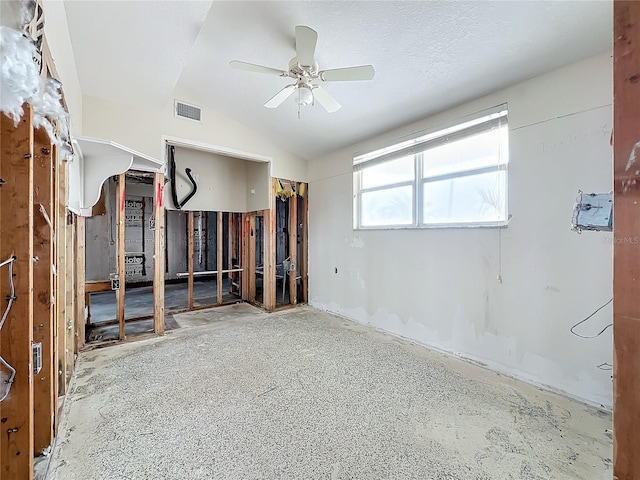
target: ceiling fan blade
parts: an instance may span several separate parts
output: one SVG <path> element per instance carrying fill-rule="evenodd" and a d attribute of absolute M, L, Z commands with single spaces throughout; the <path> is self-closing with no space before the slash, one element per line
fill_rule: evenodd
<path fill-rule="evenodd" d="M 321 80 L 326 81 L 356 81 L 371 80 L 374 78 L 375 72 L 373 65 L 364 65 L 362 66 L 348 67 L 321 71 L 318 75 Z"/>
<path fill-rule="evenodd" d="M 291 96 L 296 89 L 296 84 L 292 85 L 289 85 L 281 90 L 263 105 L 266 107 L 269 108 L 276 108 L 280 105 L 290 96 Z"/>
<path fill-rule="evenodd" d="M 296 44 L 296 53 L 298 64 L 305 66 L 313 66 L 317 39 L 317 32 L 306 26 L 296 26 L 295 30 Z"/>
<path fill-rule="evenodd" d="M 237 61 L 231 61 L 230 64 L 232 68 L 254 72 L 260 73 L 277 75 L 282 76 L 287 76 L 288 72 L 287 72 L 273 68 L 245 62 Z"/>
<path fill-rule="evenodd" d="M 335 112 L 341 108 L 341 105 L 328 93 L 321 87 L 315 86 L 312 91 L 315 99 L 330 113 Z"/>

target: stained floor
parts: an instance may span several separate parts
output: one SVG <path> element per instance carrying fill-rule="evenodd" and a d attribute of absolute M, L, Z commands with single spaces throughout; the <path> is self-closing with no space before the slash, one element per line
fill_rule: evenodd
<path fill-rule="evenodd" d="M 53 453 L 48 478 L 61 480 L 190 479 L 313 479 L 560 480 L 564 479 L 597 480 L 611 478 L 611 418 L 610 414 L 427 349 L 305 306 L 269 315 L 247 305 L 242 304 L 174 316 L 180 327 L 163 337 L 81 353 L 66 403 L 57 446 Z"/>

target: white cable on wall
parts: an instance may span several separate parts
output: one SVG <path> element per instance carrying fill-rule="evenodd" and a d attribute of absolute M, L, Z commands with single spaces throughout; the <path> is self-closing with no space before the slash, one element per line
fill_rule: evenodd
<path fill-rule="evenodd" d="M 13 280 L 13 264 L 16 259 L 15 255 L 10 257 L 10 258 L 0 263 L 0 268 L 8 264 L 8 272 L 10 288 L 10 294 L 8 297 L 8 303 L 0 321 L 0 332 L 3 327 L 11 307 L 15 299 L 15 288 Z M 0 362 L 9 369 L 11 373 L 8 379 L 3 379 L 2 382 L 6 384 L 5 390 L 0 400 L 0 402 L 4 401 L 8 396 L 13 382 L 14 382 L 16 371 L 13 367 L 0 356 Z"/>

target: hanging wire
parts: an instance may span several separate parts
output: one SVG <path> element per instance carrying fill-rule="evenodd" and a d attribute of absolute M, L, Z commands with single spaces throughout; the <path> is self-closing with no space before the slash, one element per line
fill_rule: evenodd
<path fill-rule="evenodd" d="M 596 366 L 596 368 L 601 369 L 599 370 L 609 371 L 613 370 L 613 366 L 610 364 L 606 362 Z"/>
<path fill-rule="evenodd" d="M 591 336 L 584 336 L 579 334 L 574 331 L 574 329 L 588 320 L 613 301 L 613 297 L 611 299 L 588 316 L 584 319 L 574 325 L 570 329 L 571 333 L 581 338 L 588 339 L 596 338 L 606 331 L 609 328 L 614 325 L 611 323 L 604 327 L 600 332 L 595 335 Z"/>
<path fill-rule="evenodd" d="M 15 293 L 15 286 L 13 280 L 13 264 L 16 259 L 15 255 L 10 257 L 10 258 L 0 263 L 0 268 L 8 264 L 8 272 L 10 288 L 10 295 L 7 297 L 8 303 L 0 321 L 0 331 L 1 331 L 13 303 L 16 298 Z M 11 373 L 9 377 L 5 382 L 5 390 L 3 395 L 0 399 L 0 402 L 4 401 L 8 396 L 16 374 L 16 370 L 0 356 L 0 363 L 7 367 Z"/>

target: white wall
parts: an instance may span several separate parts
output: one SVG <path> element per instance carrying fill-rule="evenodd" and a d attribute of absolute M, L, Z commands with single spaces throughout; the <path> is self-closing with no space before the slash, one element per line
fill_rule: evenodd
<path fill-rule="evenodd" d="M 164 159 L 165 151 L 161 136 L 167 136 L 192 141 L 272 158 L 272 176 L 288 178 L 300 181 L 307 181 L 307 161 L 273 144 L 266 138 L 210 109 L 203 109 L 201 123 L 179 118 L 173 117 L 173 101 L 155 111 L 130 107 L 88 96 L 83 96 L 83 135 L 111 140 L 158 159 Z M 180 98 L 185 102 L 189 99 Z"/>
<path fill-rule="evenodd" d="M 586 232 L 580 235 L 569 230 L 576 191 L 605 192 L 612 190 L 612 152 L 609 143 L 612 124 L 612 61 L 607 53 L 530 80 L 389 133 L 309 162 L 310 254 L 310 303 L 317 307 L 454 354 L 481 362 L 490 368 L 607 407 L 612 404 L 610 373 L 595 368 L 598 364 L 611 361 L 611 330 L 594 340 L 578 339 L 568 329 L 612 297 L 612 238 L 610 233 Z M 394 139 L 503 103 L 508 101 L 510 138 L 509 210 L 513 217 L 507 229 L 449 229 L 354 231 L 352 227 L 352 159 L 355 152 L 369 151 L 392 143 Z M 592 335 L 611 322 L 612 312 L 610 304 L 578 331 Z"/>
<path fill-rule="evenodd" d="M 269 207 L 269 190 L 265 187 L 269 186 L 269 162 L 256 162 L 187 148 L 175 147 L 177 197 L 180 202 L 189 195 L 192 190 L 192 185 L 185 172 L 186 167 L 190 169 L 197 186 L 196 194 L 182 207 L 186 210 L 192 210 L 234 212 L 238 213 L 265 209 Z M 170 182 L 165 189 L 165 199 L 171 199 Z M 173 206 L 173 201 L 165 201 L 168 208 Z M 251 194 L 252 189 L 255 193 Z"/>

